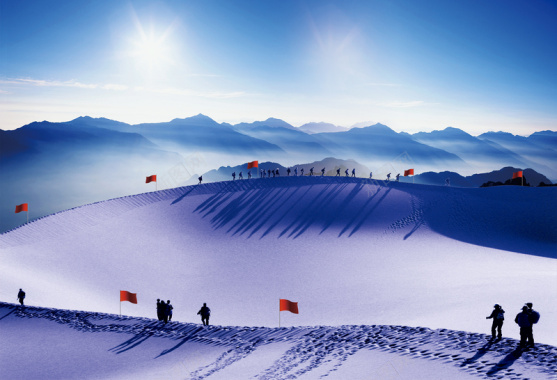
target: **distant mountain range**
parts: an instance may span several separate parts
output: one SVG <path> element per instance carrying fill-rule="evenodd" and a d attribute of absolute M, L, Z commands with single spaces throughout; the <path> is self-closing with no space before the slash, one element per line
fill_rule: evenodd
<path fill-rule="evenodd" d="M 313 165 L 317 175 L 325 166 L 327 175 L 336 175 L 336 168 L 356 168 L 357 176 L 368 178 L 371 170 L 378 179 L 390 172 L 392 177 L 408 168 L 416 169 L 415 182 L 442 184 L 446 178 L 439 179 L 425 173 L 453 172 L 451 183 L 457 186 L 479 186 L 478 181 L 460 180 L 456 173 L 469 176 L 502 167 L 529 168 L 542 174 L 544 182 L 557 179 L 557 131 L 543 131 L 524 137 L 502 132 L 491 132 L 475 137 L 455 128 L 418 134 L 398 133 L 383 124 L 359 125 L 349 129 L 322 122 L 295 127 L 280 119 L 270 118 L 264 121 L 234 124 L 219 123 L 207 116 L 201 114 L 191 117 L 163 122 L 132 125 L 104 118 L 81 117 L 64 123 L 35 122 L 15 130 L 0 131 L 0 160 L 3 180 L 0 185 L 0 214 L 11 215 L 16 204 L 29 203 L 29 216 L 34 218 L 65 209 L 114 197 L 183 185 L 203 174 L 205 182 L 230 179 L 231 172 L 254 160 L 265 162 L 285 173 L 286 167 L 304 167 L 306 174 Z M 22 223 L 21 215 L 0 218 L 0 232 Z M 157 183 L 145 184 L 145 177 L 157 173 Z M 527 174 L 529 181 L 537 186 L 538 177 Z"/>

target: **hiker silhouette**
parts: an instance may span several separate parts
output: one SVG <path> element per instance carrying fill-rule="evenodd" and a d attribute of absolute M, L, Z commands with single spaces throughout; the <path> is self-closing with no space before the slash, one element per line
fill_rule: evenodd
<path fill-rule="evenodd" d="M 197 314 L 201 316 L 201 318 L 203 325 L 209 325 L 209 320 L 211 311 L 209 307 L 208 308 L 206 303 L 203 304 L 203 305 L 197 313 Z"/>
<path fill-rule="evenodd" d="M 531 303 L 525 303 L 526 307 L 528 308 L 527 312 L 528 312 L 529 319 L 532 324 L 531 330 L 532 329 L 530 337 L 531 344 L 532 348 L 534 346 L 533 327 L 534 324 L 538 323 L 540 316 L 539 312 L 535 311 L 533 308 L 533 304 Z"/>
<path fill-rule="evenodd" d="M 497 331 L 497 336 L 500 340 L 502 337 L 502 328 L 504 321 L 504 314 L 505 312 L 499 304 L 495 304 L 492 312 L 490 316 L 486 317 L 486 319 L 493 319 L 491 330 L 492 338 L 495 339 L 496 337 L 496 333 Z"/>
<path fill-rule="evenodd" d="M 520 347 L 534 346 L 533 334 L 532 329 L 532 322 L 530 319 L 529 310 L 527 306 L 523 306 L 521 311 L 515 318 L 515 322 L 519 325 L 520 329 Z"/>
<path fill-rule="evenodd" d="M 287 176 L 290 176 L 291 170 L 290 168 L 287 168 Z"/>
<path fill-rule="evenodd" d="M 387 181 L 391 180 L 390 179 L 391 173 L 388 173 L 387 176 Z"/>
<path fill-rule="evenodd" d="M 313 176 L 314 172 L 313 174 L 314 168 L 313 166 L 310 170 L 310 176 Z"/>
<path fill-rule="evenodd" d="M 235 180 L 236 174 L 237 173 L 233 172 L 232 175 L 233 180 Z"/>
<path fill-rule="evenodd" d="M 202 182 L 202 176 L 201 176 L 198 178 L 199 182 L 198 184 L 201 184 Z"/>
<path fill-rule="evenodd" d="M 160 299 L 157 299 L 156 305 L 157 317 L 159 321 L 162 321 L 164 318 L 163 308 L 163 304 Z"/>
<path fill-rule="evenodd" d="M 346 169 L 345 172 L 345 176 L 348 177 L 349 175 L 348 169 Z"/>
<path fill-rule="evenodd" d="M 340 169 L 339 167 L 336 171 L 336 176 L 340 176 Z"/>
<path fill-rule="evenodd" d="M 24 304 L 24 300 L 26 295 L 24 291 L 20 288 L 17 297 L 18 299 L 20 304 L 23 306 Z"/>
<path fill-rule="evenodd" d="M 374 173 L 370 172 L 370 177 L 368 178 L 372 179 L 372 174 Z"/>
<path fill-rule="evenodd" d="M 321 172 L 321 176 L 324 176 L 325 172 L 325 168 L 322 168 Z"/>
<path fill-rule="evenodd" d="M 352 171 L 352 177 L 355 177 L 355 167 Z"/>
<path fill-rule="evenodd" d="M 239 173 L 239 179 L 243 179 L 243 175 L 241 171 Z"/>
<path fill-rule="evenodd" d="M 170 300 L 167 300 L 167 302 L 165 305 L 163 301 L 162 303 L 165 308 L 165 323 L 172 320 L 173 308 L 173 307 L 170 302 Z"/>

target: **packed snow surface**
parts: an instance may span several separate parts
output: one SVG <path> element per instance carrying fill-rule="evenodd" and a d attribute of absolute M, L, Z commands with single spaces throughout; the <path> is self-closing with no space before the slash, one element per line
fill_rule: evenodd
<path fill-rule="evenodd" d="M 51 215 L 0 235 L 0 300 L 14 302 L 19 288 L 26 290 L 28 305 L 117 314 L 121 305 L 123 314 L 153 319 L 156 299 L 172 300 L 175 320 L 188 325 L 199 322 L 197 311 L 205 301 L 212 310 L 211 323 L 222 327 L 234 326 L 235 331 L 247 331 L 256 326 L 277 327 L 279 322 L 278 299 L 285 298 L 298 303 L 300 314 L 280 313 L 281 326 L 306 331 L 319 327 L 293 327 L 362 325 L 362 330 L 376 331 L 374 326 L 402 326 L 399 331 L 460 330 L 472 335 L 490 332 L 491 321 L 486 319 L 496 302 L 507 312 L 499 352 L 511 355 L 507 343 L 520 337 L 513 319 L 525 302 L 532 302 L 542 316 L 533 333 L 538 343 L 557 345 L 557 193 L 557 188 L 524 188 L 511 186 L 471 189 L 380 182 L 355 178 L 303 176 L 230 181 L 177 188 L 104 201 Z M 257 355 L 288 361 L 292 341 L 263 346 L 227 370 L 239 366 L 260 375 L 277 373 L 273 363 L 256 359 Z M 349 377 L 368 362 L 388 363 L 388 357 L 370 359 L 366 350 L 348 356 L 336 373 Z M 210 354 L 196 353 L 195 376 L 205 376 L 201 368 L 211 362 Z M 119 290 L 137 293 L 139 304 L 119 303 Z M 476 352 L 487 343 L 478 337 L 471 349 Z M 320 364 L 322 370 L 312 369 L 310 378 L 316 378 L 327 372 Z M 407 357 L 393 351 L 380 353 L 407 361 Z M 341 334 L 360 327 L 330 327 Z M 491 362 L 478 373 L 488 376 Z M 41 329 L 39 322 L 28 328 Z M 441 366 L 443 360 L 431 361 Z"/>
<path fill-rule="evenodd" d="M 253 327 L 204 326 L 197 324 L 171 322 L 167 324 L 151 319 L 85 312 L 17 306 L 0 302 L 0 331 L 4 340 L 0 350 L 0 363 L 2 378 L 13 379 L 272 379 L 446 379 L 459 380 L 485 378 L 517 380 L 522 379 L 552 379 L 557 371 L 557 347 L 539 344 L 535 349 L 521 350 L 513 339 L 492 340 L 483 334 L 449 330 L 377 325 L 363 326 L 266 328 Z"/>

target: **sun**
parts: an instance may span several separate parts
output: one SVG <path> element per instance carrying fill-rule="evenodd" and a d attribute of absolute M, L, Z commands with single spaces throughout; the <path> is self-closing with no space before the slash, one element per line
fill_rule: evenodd
<path fill-rule="evenodd" d="M 145 25 L 138 18 L 134 13 L 135 34 L 130 38 L 130 43 L 128 55 L 139 71 L 152 76 L 156 74 L 165 74 L 175 62 L 176 49 L 172 41 L 173 32 L 176 26 L 176 22 L 172 22 L 168 24 L 162 23 L 157 24 L 153 23 Z"/>
<path fill-rule="evenodd" d="M 139 40 L 134 43 L 134 49 L 132 54 L 139 64 L 145 66 L 150 69 L 160 69 L 163 64 L 171 62 L 169 48 L 165 42 L 164 36 L 157 37 L 153 35 L 147 35 L 143 34 Z"/>

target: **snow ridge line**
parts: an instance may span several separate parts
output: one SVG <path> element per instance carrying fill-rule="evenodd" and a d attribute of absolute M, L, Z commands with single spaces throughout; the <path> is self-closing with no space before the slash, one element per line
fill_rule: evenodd
<path fill-rule="evenodd" d="M 327 326 L 281 328 L 249 327 L 204 326 L 197 324 L 173 322 L 166 325 L 153 319 L 100 313 L 31 307 L 0 302 L 0 323 L 7 317 L 47 319 L 82 332 L 98 332 L 123 333 L 135 336 L 110 350 L 116 353 L 126 351 L 151 336 L 161 337 L 179 341 L 175 346 L 160 353 L 159 357 L 167 354 L 188 341 L 231 348 L 213 362 L 192 372 L 190 376 L 195 379 L 203 379 L 246 357 L 260 346 L 280 342 L 292 343 L 292 347 L 269 368 L 259 375 L 259 379 L 294 378 L 319 368 L 332 372 L 339 368 L 350 356 L 363 349 L 384 351 L 418 359 L 435 360 L 452 365 L 483 378 L 525 379 L 529 377 L 510 367 L 516 362 L 521 363 L 519 369 L 530 374 L 534 371 L 552 378 L 557 371 L 557 347 L 541 344 L 529 351 L 516 350 L 518 341 L 508 338 L 492 342 L 487 335 L 443 329 L 435 330 L 417 327 L 373 325 L 327 327 Z"/>
<path fill-rule="evenodd" d="M 345 177 L 330 177 L 306 176 L 304 177 L 280 177 L 268 179 L 257 179 L 215 182 L 199 185 L 194 185 L 125 196 L 92 203 L 76 207 L 38 218 L 13 229 L 0 234 L 0 249 L 29 243 L 37 241 L 37 232 L 41 232 L 43 236 L 54 237 L 81 230 L 86 227 L 97 225 L 108 219 L 122 214 L 135 208 L 149 205 L 157 202 L 172 200 L 176 202 L 186 196 L 195 195 L 231 193 L 257 189 L 289 187 L 293 185 L 302 186 L 337 183 L 379 184 L 379 182 L 369 179 Z"/>

